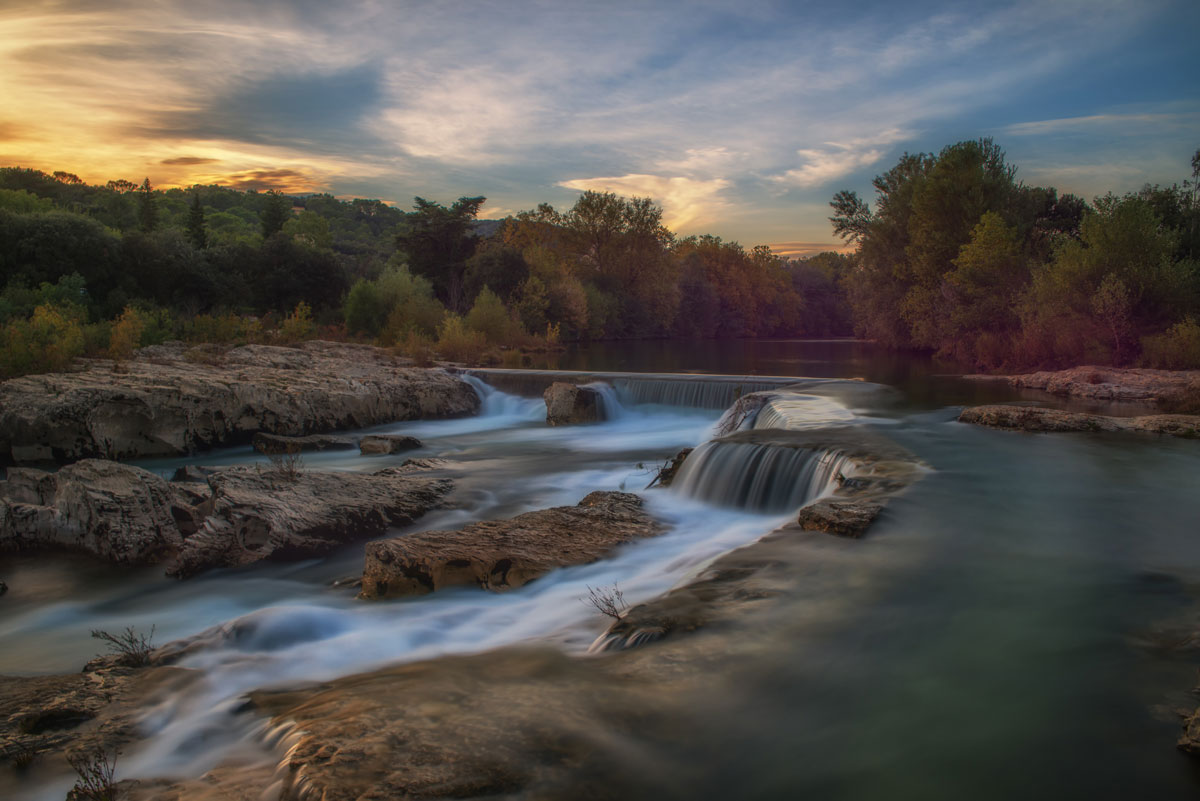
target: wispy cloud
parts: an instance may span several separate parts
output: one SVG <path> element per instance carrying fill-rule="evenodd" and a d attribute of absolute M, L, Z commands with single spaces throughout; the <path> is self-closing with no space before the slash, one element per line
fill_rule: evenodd
<path fill-rule="evenodd" d="M 731 185 L 726 179 L 699 180 L 678 176 L 670 177 L 636 174 L 622 176 L 576 179 L 560 182 L 560 186 L 581 191 L 592 190 L 636 197 L 649 197 L 664 207 L 664 224 L 676 231 L 692 233 L 695 226 L 714 221 L 726 204 L 721 193 Z"/>
<path fill-rule="evenodd" d="M 887 153 L 886 146 L 913 137 L 910 132 L 894 128 L 882 132 L 872 137 L 856 139 L 844 142 L 826 142 L 823 147 L 798 149 L 796 153 L 803 162 L 800 166 L 770 177 L 773 182 L 798 188 L 808 188 L 821 187 L 864 168 L 877 164 Z"/>
<path fill-rule="evenodd" d="M 1111 113 L 1025 122 L 1008 125 L 1003 130 L 1005 134 L 1016 136 L 1041 136 L 1065 133 L 1074 133 L 1105 129 L 1119 129 L 1129 132 L 1140 131 L 1167 126 L 1174 128 L 1186 127 L 1195 130 L 1200 126 L 1200 111 L 1186 112 L 1144 113 Z"/>

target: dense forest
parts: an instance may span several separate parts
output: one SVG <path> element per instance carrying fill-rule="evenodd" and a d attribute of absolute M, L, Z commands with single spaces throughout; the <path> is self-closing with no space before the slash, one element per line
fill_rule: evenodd
<path fill-rule="evenodd" d="M 678 238 L 662 225 L 662 209 L 650 201 L 588 191 L 565 213 L 544 205 L 501 221 L 477 221 L 484 198 L 462 198 L 447 207 L 418 197 L 410 213 L 374 200 L 340 200 L 326 194 L 295 197 L 206 186 L 159 191 L 145 181 L 89 186 L 70 173 L 0 168 L 0 264 L 5 280 L 0 299 L 4 344 L 0 367 L 7 375 L 61 365 L 79 353 L 119 355 L 133 346 L 177 338 L 199 341 L 289 341 L 306 336 L 352 337 L 448 358 L 494 358 L 497 347 L 542 347 L 566 340 L 660 337 L 735 337 L 849 334 L 852 328 L 840 281 L 848 261 L 833 253 L 798 262 L 783 261 L 763 246 L 750 250 L 712 236 Z"/>
<path fill-rule="evenodd" d="M 196 342 L 288 342 L 314 336 L 375 341 L 423 359 L 496 360 L 509 353 L 587 339 L 788 337 L 856 334 L 896 348 L 923 349 L 981 369 L 1010 370 L 1098 363 L 1200 368 L 1200 202 L 1200 151 L 1190 181 L 1092 201 L 1021 183 L 993 141 L 960 142 L 934 154 L 906 154 L 875 182 L 874 209 L 852 192 L 841 191 L 832 199 L 834 231 L 858 249 L 787 262 L 762 245 L 750 250 L 712 236 L 678 237 L 662 224 L 662 209 L 649 200 L 588 191 L 566 212 L 544 204 L 501 221 L 478 221 L 484 197 L 463 197 L 447 206 L 417 197 L 410 213 L 377 201 L 235 190 L 214 186 L 162 190 L 122 179 L 93 187 L 70 173 L 0 168 L 0 373 L 10 375 L 62 367 L 81 354 L 124 358 L 135 347 L 178 338 Z"/>
<path fill-rule="evenodd" d="M 1191 179 L 1169 187 L 1153 186 L 1119 197 L 1110 193 L 1089 204 L 1078 197 L 1020 183 L 1000 148 L 986 139 L 949 145 L 938 154 L 905 154 L 894 167 L 874 180 L 876 198 L 874 210 L 853 192 L 841 191 L 832 199 L 834 231 L 859 246 L 844 282 L 857 334 L 894 347 L 930 350 L 978 368 L 1012 370 L 1085 364 L 1144 365 L 1171 368 L 1200 368 L 1200 151 L 1193 157 Z"/>

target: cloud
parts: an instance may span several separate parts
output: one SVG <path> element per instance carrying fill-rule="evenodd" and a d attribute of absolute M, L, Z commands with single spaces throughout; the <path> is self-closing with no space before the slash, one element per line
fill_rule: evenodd
<path fill-rule="evenodd" d="M 1035 121 L 1012 124 L 1003 129 L 1004 133 L 1015 136 L 1039 136 L 1070 133 L 1089 132 L 1099 129 L 1119 128 L 1130 134 L 1140 131 L 1167 126 L 1176 127 L 1186 126 L 1194 129 L 1200 122 L 1200 111 L 1179 113 L 1111 113 Z"/>
<path fill-rule="evenodd" d="M 727 204 L 720 194 L 730 186 L 730 181 L 723 179 L 700 180 L 679 176 L 670 177 L 644 174 L 629 174 L 624 176 L 577 179 L 559 182 L 559 186 L 582 191 L 610 192 L 628 197 L 649 197 L 662 206 L 664 211 L 664 224 L 673 230 L 686 234 L 692 226 L 711 222 L 718 218 L 720 212 Z"/>
<path fill-rule="evenodd" d="M 766 245 L 777 255 L 786 258 L 806 258 L 824 252 L 847 252 L 855 249 L 840 242 L 802 242 L 784 242 L 770 243 Z"/>
<path fill-rule="evenodd" d="M 264 190 L 275 190 L 290 193 L 306 193 L 319 191 L 324 188 L 321 182 L 303 171 L 291 169 L 259 169 L 226 175 L 219 183 L 238 189 L 263 191 Z"/>
<path fill-rule="evenodd" d="M 814 188 L 824 186 L 833 181 L 879 162 L 887 153 L 885 146 L 912 137 L 912 133 L 899 129 L 888 129 L 873 137 L 856 139 L 843 142 L 827 142 L 824 147 L 800 149 L 795 152 L 805 162 L 800 166 L 770 177 L 770 181 L 796 188 Z"/>
<path fill-rule="evenodd" d="M 171 166 L 192 166 L 213 163 L 217 162 L 217 159 L 200 157 L 174 157 L 160 160 L 159 164 Z"/>

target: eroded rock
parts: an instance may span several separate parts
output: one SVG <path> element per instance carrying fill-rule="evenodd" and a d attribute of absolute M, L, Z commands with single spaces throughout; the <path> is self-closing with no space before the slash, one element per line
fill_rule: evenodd
<path fill-rule="evenodd" d="M 474 584 L 489 590 L 502 590 L 520 586 L 556 568 L 596 561 L 620 544 L 661 533 L 663 528 L 642 510 L 643 500 L 634 494 L 615 492 L 593 492 L 575 506 L 559 507 L 527 513 L 510 519 L 476 523 L 455 531 L 427 531 L 367 544 L 361 596 L 368 599 L 428 593 L 449 586 Z"/>
<path fill-rule="evenodd" d="M 253 436 L 252 445 L 256 451 L 270 455 L 298 453 L 308 451 L 341 450 L 350 450 L 355 448 L 354 440 L 344 437 L 325 435 L 311 435 L 299 437 L 284 436 L 259 432 Z"/>
<path fill-rule="evenodd" d="M 1135 417 L 1114 417 L 1096 414 L 1069 412 L 1041 407 L 1004 405 L 986 405 L 964 409 L 958 419 L 962 422 L 997 428 L 1036 432 L 1106 432 L 1139 431 L 1194 438 L 1200 436 L 1200 416 L 1175 414 L 1167 415 L 1147 415 Z"/>
<path fill-rule="evenodd" d="M 392 454 L 421 448 L 422 444 L 420 440 L 414 437 L 402 435 L 369 435 L 364 437 L 358 442 L 361 454 Z"/>
<path fill-rule="evenodd" d="M 817 531 L 854 539 L 861 538 L 883 509 L 883 503 L 873 500 L 830 497 L 817 500 L 801 509 L 796 523 L 806 531 Z"/>
<path fill-rule="evenodd" d="M 460 416 L 477 412 L 480 398 L 467 383 L 441 370 L 405 368 L 383 348 L 311 341 L 295 348 L 250 345 L 199 358 L 181 343 L 144 349 L 117 374 L 106 360 L 81 361 L 82 371 L 20 377 L 0 383 L 0 461 L 23 463 L 51 461 L 68 462 L 90 457 L 121 459 L 161 455 L 180 455 L 214 446 L 248 441 L 255 432 L 294 436 L 366 427 L 401 420 Z"/>
<path fill-rule="evenodd" d="M 564 382 L 554 382 L 543 394 L 547 409 L 547 423 L 552 426 L 567 425 L 600 421 L 604 419 L 603 401 L 599 392 L 594 389 Z"/>

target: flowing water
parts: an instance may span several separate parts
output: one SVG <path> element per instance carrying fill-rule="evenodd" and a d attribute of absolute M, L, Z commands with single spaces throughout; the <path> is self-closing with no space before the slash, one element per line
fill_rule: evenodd
<path fill-rule="evenodd" d="M 146 712 L 147 741 L 122 756 L 122 775 L 195 775 L 260 738 L 251 723 L 231 714 L 245 690 L 334 678 L 385 665 L 535 642 L 585 656 L 606 624 L 583 600 L 589 587 L 618 585 L 634 604 L 691 580 L 713 560 L 772 531 L 806 501 L 829 491 L 847 466 L 842 453 L 747 443 L 706 444 L 724 408 L 741 393 L 788 383 L 766 376 L 865 377 L 900 390 L 844 381 L 802 381 L 800 392 L 764 408 L 750 424 L 755 431 L 860 425 L 910 450 L 930 469 L 888 509 L 862 542 L 817 535 L 797 542 L 789 589 L 747 626 L 710 635 L 720 646 L 707 658 L 708 690 L 655 711 L 658 736 L 615 730 L 607 734 L 642 755 L 621 772 L 624 797 L 733 798 L 1185 798 L 1200 789 L 1194 764 L 1172 747 L 1180 725 L 1171 708 L 1187 705 L 1200 658 L 1171 644 L 1200 627 L 1200 446 L 1190 441 L 1119 435 L 1027 435 L 958 425 L 956 404 L 1006 391 L 942 378 L 925 362 L 901 369 L 889 353 L 838 361 L 839 344 L 762 343 L 769 356 L 732 366 L 727 355 L 684 344 L 664 365 L 665 344 L 653 343 L 651 357 L 606 346 L 589 361 L 560 367 L 588 371 L 681 368 L 738 377 L 596 376 L 609 419 L 599 424 L 549 428 L 536 390 L 547 378 L 468 376 L 485 402 L 476 418 L 396 424 L 371 430 L 417 435 L 426 444 L 420 451 L 378 458 L 337 451 L 304 456 L 311 469 L 377 470 L 416 455 L 441 457 L 456 485 L 451 504 L 410 529 L 446 528 L 576 501 L 596 489 L 643 490 L 660 464 L 684 447 L 697 447 L 670 489 L 645 492 L 651 512 L 669 524 L 667 534 L 627 546 L 599 563 L 561 570 L 504 595 L 463 588 L 409 600 L 363 603 L 336 582 L 361 572 L 361 544 L 312 562 L 220 571 L 186 582 L 169 581 L 153 570 L 120 573 L 75 558 L 8 558 L 1 571 L 11 590 L 0 602 L 0 675 L 75 672 L 97 650 L 90 629 L 155 628 L 158 643 L 207 632 L 205 644 L 183 662 L 203 678 Z M 5 798 L 61 800 L 71 781 L 60 776 L 0 788 Z M 185 461 L 209 466 L 259 460 L 249 449 L 227 449 Z M 140 464 L 168 475 L 183 460 L 153 460 Z"/>

